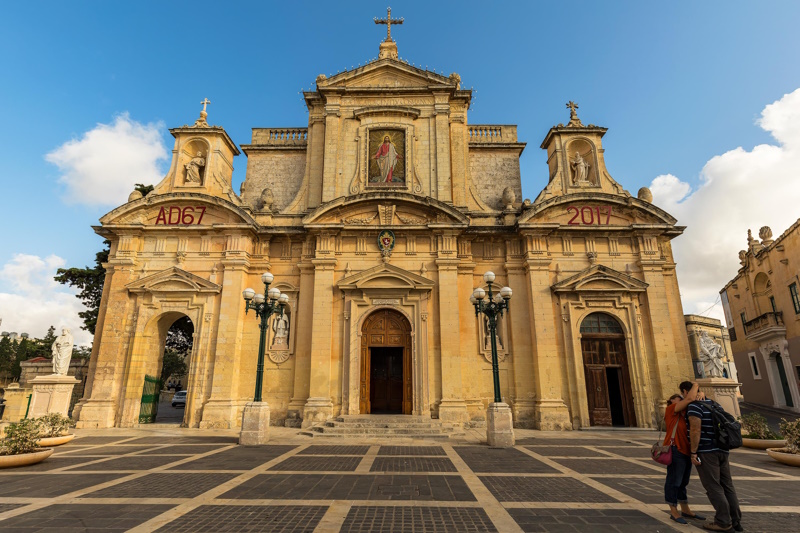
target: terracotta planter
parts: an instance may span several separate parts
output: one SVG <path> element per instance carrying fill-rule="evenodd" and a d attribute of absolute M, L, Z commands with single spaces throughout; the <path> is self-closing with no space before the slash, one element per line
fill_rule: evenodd
<path fill-rule="evenodd" d="M 769 448 L 781 448 L 786 446 L 786 441 L 777 439 L 776 440 L 766 439 L 743 438 L 743 446 L 747 448 L 762 450 L 765 450 Z"/>
<path fill-rule="evenodd" d="M 786 448 L 771 448 L 766 450 L 770 457 L 781 463 L 791 466 L 800 467 L 800 454 L 795 454 L 783 451 Z"/>
<path fill-rule="evenodd" d="M 55 437 L 49 437 L 41 438 L 37 441 L 40 447 L 49 447 L 62 445 L 67 443 L 74 439 L 75 435 L 73 434 L 64 435 Z"/>
<path fill-rule="evenodd" d="M 49 457 L 54 451 L 52 448 L 45 448 L 35 452 L 23 454 L 11 455 L 0 455 L 0 468 L 4 468 L 24 466 L 38 463 Z"/>

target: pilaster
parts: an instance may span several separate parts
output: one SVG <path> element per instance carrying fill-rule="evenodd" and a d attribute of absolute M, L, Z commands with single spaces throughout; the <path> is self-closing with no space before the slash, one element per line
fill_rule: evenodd
<path fill-rule="evenodd" d="M 306 334 L 298 335 L 296 339 L 294 380 L 293 395 L 288 406 L 286 426 L 300 427 L 300 422 L 303 417 L 303 409 L 309 397 L 311 355 L 311 335 L 307 333 L 312 331 L 314 314 L 314 265 L 310 262 L 303 261 L 297 265 L 300 271 L 300 284 L 297 316 L 299 320 L 296 332 L 307 332 Z"/>
<path fill-rule="evenodd" d="M 461 333 L 459 315 L 458 265 L 460 261 L 456 258 L 440 258 L 435 261 L 438 269 L 439 279 L 438 289 L 439 301 L 439 315 L 442 400 L 439 406 L 439 418 L 444 421 L 459 425 L 467 421 L 468 416 L 463 394 L 461 366 L 461 346 L 460 339 Z"/>

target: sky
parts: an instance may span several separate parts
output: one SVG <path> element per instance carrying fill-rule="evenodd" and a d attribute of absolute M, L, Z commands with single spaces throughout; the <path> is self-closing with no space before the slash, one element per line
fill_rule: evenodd
<path fill-rule="evenodd" d="M 800 188 L 795 185 L 800 165 L 800 35 L 795 26 L 800 17 L 800 2 L 687 1 L 665 2 L 491 2 L 465 1 L 394 1 L 392 15 L 406 20 L 392 31 L 403 60 L 446 74 L 459 72 L 463 86 L 477 91 L 467 120 L 474 124 L 518 124 L 519 140 L 529 143 L 521 158 L 523 197 L 535 198 L 548 179 L 544 153 L 538 146 L 551 126 L 568 121 L 567 100 L 578 101 L 581 120 L 609 128 L 603 142 L 609 173 L 634 195 L 641 186 L 651 186 L 656 204 L 670 211 L 687 230 L 674 243 L 684 310 L 722 318 L 717 293 L 739 268 L 737 251 L 746 247 L 746 229 L 770 225 L 776 237 L 800 216 Z M 51 280 L 58 267 L 91 265 L 103 241 L 90 229 L 104 213 L 124 202 L 135 183 L 155 184 L 166 174 L 174 144 L 167 128 L 194 123 L 203 98 L 209 98 L 209 123 L 223 126 L 237 144 L 248 144 L 252 127 L 307 126 L 307 114 L 298 91 L 311 88 L 318 73 L 332 74 L 375 59 L 386 30 L 371 19 L 387 15 L 385 1 L 317 2 L 16 2 L 5 7 L 0 34 L 0 151 L 4 164 L 0 202 L 0 329 L 43 336 L 49 325 L 71 327 L 78 343 L 91 342 L 76 313 L 82 309 L 73 292 Z M 245 155 L 234 161 L 234 190 L 244 178 Z"/>

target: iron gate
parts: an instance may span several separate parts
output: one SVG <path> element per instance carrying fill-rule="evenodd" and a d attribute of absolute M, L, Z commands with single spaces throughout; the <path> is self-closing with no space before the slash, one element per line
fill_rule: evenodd
<path fill-rule="evenodd" d="M 144 381 L 139 418 L 139 424 L 153 423 L 156 419 L 162 383 L 160 379 L 152 376 L 146 375 Z"/>

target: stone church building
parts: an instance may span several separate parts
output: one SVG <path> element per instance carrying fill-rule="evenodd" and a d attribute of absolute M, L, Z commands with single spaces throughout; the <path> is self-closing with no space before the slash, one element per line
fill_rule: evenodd
<path fill-rule="evenodd" d="M 693 374 L 670 241 L 684 231 L 672 216 L 652 204 L 649 189 L 632 196 L 612 178 L 605 166 L 602 140 L 607 128 L 582 123 L 571 101 L 569 122 L 550 128 L 540 146 L 547 152 L 547 171 L 530 181 L 544 186 L 534 201 L 522 200 L 519 157 L 525 148 L 514 125 L 473 125 L 467 120 L 473 92 L 461 87 L 459 74 L 444 75 L 417 68 L 398 58 L 396 43 L 388 39 L 380 45 L 380 58 L 356 69 L 317 78 L 315 90 L 303 93 L 308 112 L 307 128 L 253 128 L 251 141 L 239 148 L 221 126 L 209 125 L 205 106 L 195 124 L 169 130 L 175 139 L 171 168 L 150 194 L 132 193 L 128 202 L 103 216 L 94 231 L 112 242 L 85 396 L 74 409 L 79 428 L 138 425 L 146 376 L 159 376 L 166 332 L 177 319 L 189 316 L 195 331 L 184 387 L 188 390 L 184 426 L 206 428 L 240 427 L 244 404 L 253 398 L 259 337 L 258 320 L 246 311 L 241 291 L 250 287 L 262 293 L 261 273 L 271 271 L 275 287 L 290 297 L 283 323 L 269 330 L 263 388 L 275 424 L 306 427 L 343 414 L 395 413 L 437 418 L 458 425 L 482 425 L 493 390 L 487 327 L 468 299 L 489 269 L 497 275 L 495 289 L 507 285 L 514 291 L 509 310 L 498 325 L 501 394 L 512 409 L 515 426 L 553 430 L 600 426 L 652 427 L 679 382 Z M 241 150 L 247 157 L 246 179 L 238 193 L 232 186 L 233 163 Z"/>

